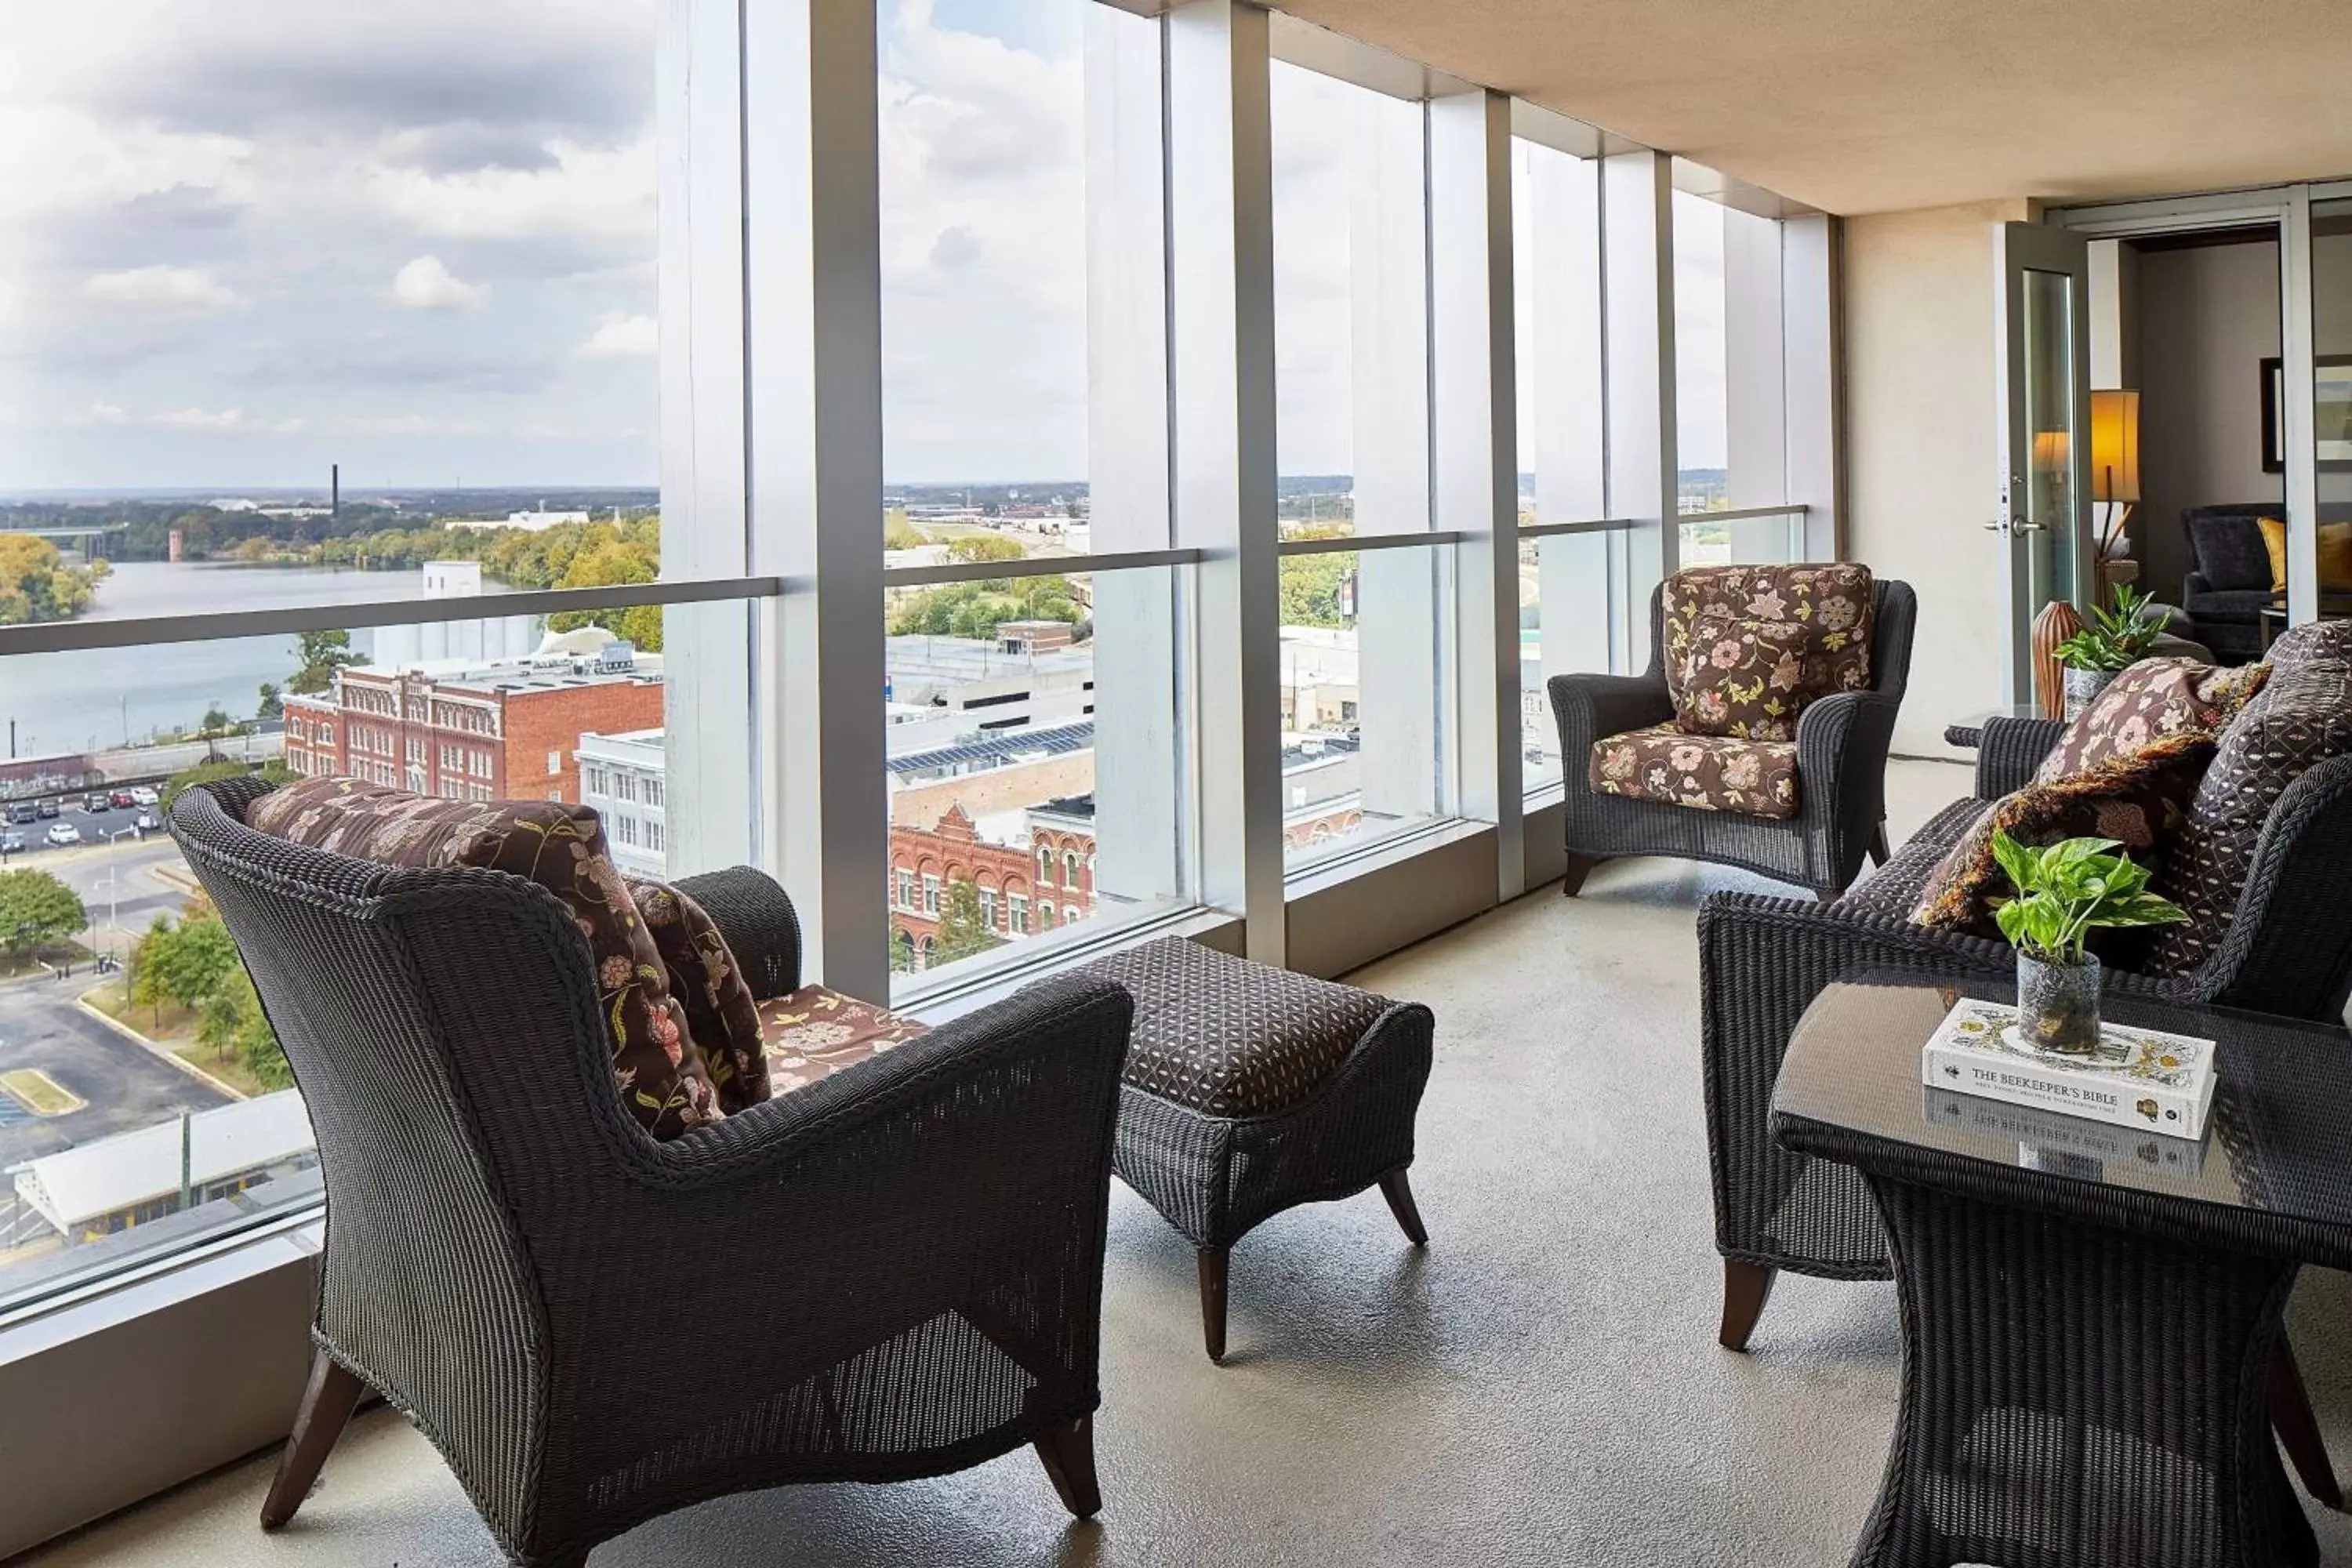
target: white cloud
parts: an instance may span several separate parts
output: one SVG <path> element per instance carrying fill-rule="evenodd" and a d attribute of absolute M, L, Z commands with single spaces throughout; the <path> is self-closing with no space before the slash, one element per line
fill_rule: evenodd
<path fill-rule="evenodd" d="M 658 353 L 658 330 L 656 319 L 650 315 L 607 312 L 600 317 L 597 328 L 576 351 L 580 357 L 596 359 L 653 358 Z"/>
<path fill-rule="evenodd" d="M 126 410 L 120 405 L 103 402 L 92 404 L 88 413 L 88 418 L 90 423 L 107 425 L 120 425 L 127 422 L 129 416 Z"/>
<path fill-rule="evenodd" d="M 381 214 L 417 234 L 471 240 L 547 240 L 562 238 L 635 242 L 650 238 L 655 222 L 656 168 L 651 132 L 625 145 L 595 148 L 559 140 L 545 145 L 551 166 L 526 170 L 498 166 L 437 174 L 414 166 L 378 167 L 366 180 L 363 198 Z"/>
<path fill-rule="evenodd" d="M 147 423 L 166 429 L 190 432 L 246 435 L 254 434 L 288 435 L 299 433 L 306 426 L 303 419 L 292 418 L 273 421 L 253 418 L 241 408 L 213 410 L 192 406 L 153 415 Z"/>
<path fill-rule="evenodd" d="M 417 256 L 403 265 L 395 275 L 388 296 L 392 302 L 404 309 L 431 311 L 477 312 L 487 307 L 489 292 L 488 286 L 466 283 L 456 276 L 436 255 Z"/>
<path fill-rule="evenodd" d="M 234 309 L 239 302 L 238 296 L 206 269 L 163 265 L 149 266 L 94 274 L 84 279 L 79 292 L 92 300 L 114 305 L 181 310 L 212 315 Z"/>

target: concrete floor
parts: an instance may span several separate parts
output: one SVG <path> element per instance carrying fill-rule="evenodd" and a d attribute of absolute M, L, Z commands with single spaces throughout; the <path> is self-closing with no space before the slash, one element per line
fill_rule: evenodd
<path fill-rule="evenodd" d="M 1216 1368 L 1202 1356 L 1191 1250 L 1123 1187 L 1113 1188 L 1098 1456 L 1106 1508 L 1096 1526 L 1073 1526 L 1026 1452 L 931 1483 L 787 1489 L 720 1500 L 651 1523 L 595 1552 L 594 1568 L 687 1564 L 901 1565 L 1391 1564 L 1801 1565 L 1843 1563 L 1874 1495 L 1893 1420 L 1899 1352 L 1892 1287 L 1786 1279 L 1745 1356 L 1714 1346 L 1718 1279 L 1700 1109 L 1693 910 L 1704 891 L 1761 884 L 1685 864 L 1642 860 L 1603 867 L 1572 903 L 1548 889 L 1394 957 L 1357 977 L 1369 987 L 1431 1003 L 1439 1019 L 1438 1062 L 1423 1110 L 1414 1182 L 1433 1240 L 1425 1255 L 1406 1247 L 1376 1194 L 1291 1213 L 1265 1226 L 1234 1253 L 1230 1363 Z M 436 1453 L 396 1416 L 380 1413 L 354 1424 L 295 1526 L 266 1538 L 253 1522 L 275 1456 L 256 1457 L 31 1556 L 43 1568 L 236 1563 L 471 1568 L 500 1558 Z M 2309 1275 L 2294 1308 L 2294 1336 L 2335 1452 L 2352 1453 L 2352 1291 L 2342 1276 Z M 1969 785 L 1962 768 L 1914 762 L 1895 768 L 1896 836 Z M 2352 1562 L 2352 1521 L 2315 1512 L 2327 1563 Z"/>

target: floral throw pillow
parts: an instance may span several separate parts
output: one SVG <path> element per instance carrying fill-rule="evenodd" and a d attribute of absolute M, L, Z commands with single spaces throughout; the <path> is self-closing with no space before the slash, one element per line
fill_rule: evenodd
<path fill-rule="evenodd" d="M 1809 658 L 1804 688 L 1813 697 L 1869 687 L 1874 582 L 1869 568 L 1857 563 L 1687 567 L 1669 579 L 1663 593 L 1663 664 L 1671 693 L 1678 700 L 1692 651 L 1694 624 L 1706 616 L 1745 621 L 1789 622 L 1813 627 L 1820 635 L 1815 652 Z"/>
<path fill-rule="evenodd" d="M 647 879 L 629 879 L 628 889 L 667 968 L 670 991 L 684 1009 L 689 1033 L 701 1050 L 721 1108 L 731 1114 L 769 1100 L 771 1089 L 758 1005 L 721 931 L 698 902 L 672 884 Z"/>
<path fill-rule="evenodd" d="M 2145 658 L 2118 674 L 2093 703 L 2074 719 L 2036 772 L 2037 781 L 2045 783 L 2077 774 L 2113 757 L 2132 752 L 2158 740 L 2187 732 L 2216 736 L 2262 688 L 2273 670 L 2268 663 L 2229 668 L 2213 666 L 2191 658 Z"/>
<path fill-rule="evenodd" d="M 559 801 L 466 802 L 420 795 L 350 778 L 313 778 L 290 784 L 256 800 L 246 814 L 248 826 L 298 845 L 410 869 L 467 867 L 499 870 L 537 882 L 562 900 L 588 942 L 622 1101 L 654 1137 L 666 1140 L 723 1120 L 725 1113 L 703 1056 L 688 1028 L 685 1011 L 669 991 L 667 970 L 655 940 L 607 854 L 602 825 L 593 811 Z"/>
<path fill-rule="evenodd" d="M 1734 619 L 1704 615 L 1691 625 L 1689 650 L 1675 706 L 1677 727 L 1688 733 L 1780 742 L 1793 740 L 1797 716 L 1813 693 L 1806 689 L 1809 668 L 1822 655 L 1821 629 L 1810 622 Z"/>
<path fill-rule="evenodd" d="M 927 1026 L 912 1018 L 817 985 L 810 985 L 759 1005 L 759 1016 L 768 1026 L 769 1055 L 775 1089 L 785 1093 L 805 1088 L 844 1068 L 872 1058 L 926 1032 Z"/>
<path fill-rule="evenodd" d="M 2213 752 L 2216 738 L 2209 731 L 2185 730 L 2163 736 L 2130 752 L 2116 753 L 2074 775 L 2053 781 L 2036 781 L 1989 805 L 1928 876 L 1910 917 L 1913 923 L 1998 936 L 1992 919 L 1994 900 L 2011 890 L 1992 853 L 1993 835 L 2004 830 L 2021 844 L 2041 847 L 2075 836 L 2112 838 L 2143 865 L 2151 865 L 2186 826 L 2189 805 Z"/>

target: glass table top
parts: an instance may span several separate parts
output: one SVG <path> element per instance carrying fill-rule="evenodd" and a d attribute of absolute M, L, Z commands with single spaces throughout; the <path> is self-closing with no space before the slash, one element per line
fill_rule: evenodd
<path fill-rule="evenodd" d="M 2011 1004 L 2014 988 L 1989 980 L 1945 984 L 1866 978 L 1833 984 L 1822 993 L 1799 1023 L 1776 1085 L 1774 1113 L 1881 1142 L 2112 1188 L 2125 1188 L 2330 1226 L 2352 1226 L 2352 1038 L 2344 1029 L 2224 1009 L 2163 1005 L 2109 995 L 2103 1012 L 2115 1022 L 2214 1039 L 2220 1080 L 2203 1138 L 2191 1141 L 1951 1092 L 1921 1083 L 1921 1048 L 1956 1003 L 1965 997 Z"/>

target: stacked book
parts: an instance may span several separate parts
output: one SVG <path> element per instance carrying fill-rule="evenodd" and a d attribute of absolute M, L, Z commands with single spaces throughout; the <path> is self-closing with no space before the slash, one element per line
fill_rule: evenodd
<path fill-rule="evenodd" d="M 2215 1088 L 2215 1041 L 2104 1022 L 2100 1050 L 2090 1056 L 2063 1056 L 2039 1050 L 2026 1043 L 2018 1027 L 2015 1007 L 1965 998 L 1956 1005 L 1922 1050 L 1923 1082 L 1936 1089 L 2185 1139 L 2201 1139 Z"/>

